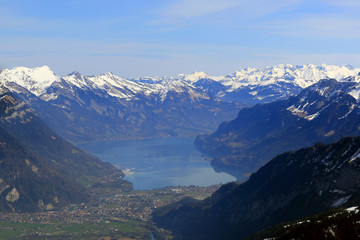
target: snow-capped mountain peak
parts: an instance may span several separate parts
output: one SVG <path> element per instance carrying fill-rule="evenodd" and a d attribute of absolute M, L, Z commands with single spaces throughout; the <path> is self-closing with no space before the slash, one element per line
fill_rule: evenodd
<path fill-rule="evenodd" d="M 63 81 L 64 80 L 70 84 L 72 84 L 79 88 L 84 89 L 85 89 L 88 83 L 86 80 L 85 76 L 84 76 L 78 72 L 74 72 L 70 74 L 64 77 L 63 76 Z"/>
<path fill-rule="evenodd" d="M 34 68 L 21 67 L 17 67 L 13 69 L 9 70 L 10 69 L 4 69 L 0 74 L 0 78 L 7 88 L 10 83 L 14 83 L 26 89 L 37 96 L 39 96 L 45 92 L 47 88 L 51 86 L 55 82 L 59 82 L 60 78 L 47 66 L 40 67 Z"/>
<path fill-rule="evenodd" d="M 31 69 L 24 67 L 18 67 L 11 70 L 5 69 L 0 74 L 0 81 L 11 90 L 21 92 L 24 88 L 37 96 L 51 95 L 51 99 L 56 98 L 56 93 L 46 91 L 54 84 L 61 81 L 67 82 L 72 88 L 76 87 L 85 90 L 101 90 L 106 92 L 113 97 L 130 100 L 139 94 L 143 94 L 147 96 L 151 94 L 160 94 L 163 100 L 169 91 L 173 91 L 177 92 L 182 91 L 186 88 L 190 90 L 199 97 L 207 98 L 203 93 L 228 101 L 237 101 L 247 103 L 267 102 L 285 98 L 298 93 L 303 89 L 317 82 L 321 79 L 333 78 L 339 81 L 343 81 L 360 82 L 360 68 L 356 68 L 347 66 L 321 65 L 315 65 L 311 64 L 296 66 L 289 64 L 279 64 L 281 65 L 263 68 L 245 68 L 225 76 L 212 76 L 204 72 L 195 72 L 191 74 L 181 74 L 175 77 L 151 77 L 132 79 L 127 79 L 110 72 L 95 76 L 85 76 L 75 72 L 61 78 L 56 75 L 46 66 Z M 344 79 L 350 75 L 351 79 Z M 50 98 L 46 97 L 43 100 Z"/>
<path fill-rule="evenodd" d="M 137 136 L 141 134 L 131 132 L 124 128 L 119 122 L 126 122 L 127 126 L 135 127 L 139 132 L 145 129 L 141 127 L 151 125 L 158 117 L 169 123 L 165 128 L 159 125 L 155 128 L 167 136 L 178 133 L 176 128 L 172 128 L 173 122 L 184 123 L 183 119 L 197 125 L 192 121 L 194 114 L 202 117 L 200 122 L 206 119 L 224 119 L 220 115 L 237 112 L 239 106 L 270 102 L 298 95 L 307 86 L 313 83 L 318 83 L 314 91 L 310 91 L 307 99 L 300 97 L 286 105 L 286 109 L 294 114 L 285 114 L 298 118 L 304 122 L 315 122 L 322 118 L 326 112 L 332 110 L 328 107 L 336 104 L 335 100 L 342 97 L 349 103 L 340 110 L 335 110 L 338 119 L 346 119 L 357 113 L 357 100 L 360 95 L 359 81 L 355 81 L 359 76 L 360 69 L 327 65 L 310 65 L 294 66 L 289 63 L 266 68 L 247 68 L 226 76 L 211 76 L 203 72 L 198 72 L 188 75 L 183 74 L 175 77 L 166 77 L 127 79 L 112 73 L 106 73 L 95 76 L 88 76 L 75 72 L 61 78 L 57 76 L 46 66 L 32 69 L 20 67 L 9 70 L 5 70 L 0 73 L 0 85 L 14 92 L 25 101 L 51 123 L 53 127 L 67 135 L 77 138 L 84 132 L 82 124 L 87 119 L 103 119 L 110 126 L 119 123 L 116 128 L 126 136 L 133 134 Z M 93 132 L 94 136 L 98 136 L 109 129 L 95 126 L 92 121 L 87 123 L 87 131 L 97 130 Z M 329 85 L 319 80 L 330 76 L 334 77 L 334 83 Z M 70 120 L 71 124 L 68 128 L 64 129 L 64 119 Z M 322 135 L 332 134 L 333 129 L 327 129 Z M 62 115 L 63 119 L 57 120 L 58 114 Z M 344 94 L 340 95 L 342 90 L 347 90 Z M 190 114 L 188 118 L 183 118 L 186 114 Z M 335 82 L 342 81 L 339 85 Z"/>
<path fill-rule="evenodd" d="M 348 81 L 337 81 L 334 79 L 324 79 L 305 89 L 297 96 L 295 101 L 289 102 L 291 105 L 286 109 L 294 115 L 311 121 L 320 116 L 326 111 L 325 115 L 329 112 L 336 110 L 334 114 L 338 114 L 338 120 L 345 119 L 353 112 L 359 110 L 360 84 L 356 82 L 347 80 Z M 332 131 L 326 133 L 332 135 Z M 340 103 L 342 108 L 333 106 L 339 106 Z M 333 110 L 329 109 L 333 108 Z"/>
<path fill-rule="evenodd" d="M 179 79 L 186 81 L 190 83 L 194 83 L 202 79 L 210 79 L 216 81 L 220 81 L 226 78 L 225 76 L 212 76 L 202 71 L 195 71 L 194 73 L 190 74 L 179 74 L 177 78 L 174 80 Z M 171 78 L 173 79 L 175 78 Z"/>
<path fill-rule="evenodd" d="M 209 78 L 209 75 L 206 73 L 202 71 L 198 72 L 194 72 L 193 74 L 184 75 L 186 74 L 180 74 L 179 77 L 182 78 L 187 81 L 191 82 L 195 82 L 199 80 L 200 79 Z"/>
<path fill-rule="evenodd" d="M 98 90 L 103 90 L 112 96 L 119 98 L 131 99 L 137 92 L 142 90 L 138 83 L 122 78 L 114 74 L 109 72 L 98 76 L 84 76 L 79 73 L 75 72 L 63 78 L 68 84 L 73 85 L 81 89 Z"/>
<path fill-rule="evenodd" d="M 360 70 L 360 69 L 350 68 L 343 66 L 325 65 L 325 64 L 317 66 L 312 64 L 303 65 L 299 66 L 295 66 L 288 64 L 281 64 L 276 66 L 264 68 L 263 69 L 255 68 L 247 68 L 237 71 L 233 74 L 227 76 L 227 79 L 232 79 L 235 83 L 236 87 L 240 86 L 251 85 L 265 85 L 280 81 L 291 82 L 302 88 L 307 87 L 317 82 L 321 79 L 330 78 L 334 78 L 338 80 L 348 76 L 354 76 L 354 72 L 355 73 Z M 232 85 L 230 81 L 227 85 Z"/>

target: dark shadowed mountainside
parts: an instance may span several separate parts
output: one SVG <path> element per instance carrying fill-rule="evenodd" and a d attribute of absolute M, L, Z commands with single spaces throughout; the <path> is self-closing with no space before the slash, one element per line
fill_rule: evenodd
<path fill-rule="evenodd" d="M 122 180 L 124 174 L 113 166 L 102 161 L 65 141 L 44 124 L 33 110 L 7 90 L 3 88 L 0 97 L 0 149 L 1 153 L 0 160 L 1 167 L 0 172 L 0 211 L 31 211 L 49 209 L 71 203 L 80 202 L 89 200 L 90 196 L 85 190 L 85 186 L 90 186 L 95 183 L 110 184 L 118 183 L 118 187 L 125 189 L 131 189 L 131 183 Z"/>
<path fill-rule="evenodd" d="M 237 118 L 231 121 L 222 123 L 213 134 L 198 136 L 195 142 L 197 148 L 208 156 L 215 157 L 211 164 L 218 170 L 228 172 L 241 178 L 243 174 L 254 172 L 277 155 L 290 150 L 296 150 L 302 147 L 310 146 L 318 142 L 331 143 L 347 136 L 360 136 L 360 105 L 357 100 L 358 83 L 351 78 L 347 81 L 339 82 L 333 79 L 323 80 L 305 89 L 296 96 L 288 99 L 265 104 L 259 104 L 253 107 L 240 110 Z"/>
<path fill-rule="evenodd" d="M 198 201 L 190 199 L 185 199 L 181 202 L 162 208 L 156 211 L 153 218 L 159 227 L 170 229 L 182 239 L 240 239 L 260 230 L 282 222 L 294 220 L 322 212 L 337 207 L 360 204 L 360 137 L 354 138 L 343 138 L 339 142 L 329 145 L 317 144 L 312 147 L 301 149 L 295 152 L 288 152 L 277 156 L 251 176 L 248 181 L 242 184 L 231 183 L 223 186 L 209 198 L 202 201 Z"/>

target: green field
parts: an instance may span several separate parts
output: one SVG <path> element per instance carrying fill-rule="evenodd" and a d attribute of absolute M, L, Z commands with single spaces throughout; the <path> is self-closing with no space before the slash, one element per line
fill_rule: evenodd
<path fill-rule="evenodd" d="M 154 209 L 180 200 L 185 197 L 204 198 L 210 196 L 211 192 L 203 192 L 201 188 L 184 187 L 184 188 L 173 187 L 149 191 L 115 192 L 108 195 L 106 189 L 98 193 L 103 197 L 97 202 L 92 202 L 84 204 L 73 205 L 58 211 L 46 212 L 30 214 L 25 213 L 7 214 L 3 214 L 0 219 L 0 240 L 5 239 L 20 239 L 24 240 L 43 239 L 84 239 L 88 240 L 95 239 L 101 239 L 105 240 L 116 239 L 128 240 L 133 239 L 140 239 L 144 240 L 151 239 L 150 232 L 156 235 L 159 233 L 155 226 L 151 222 L 151 213 Z M 165 232 L 161 235 L 168 236 L 172 234 Z"/>
<path fill-rule="evenodd" d="M 14 223 L 0 222 L 0 240 L 11 239 L 108 239 L 112 238 L 119 239 L 150 239 L 150 233 L 146 225 L 142 222 L 124 219 L 120 221 L 105 221 L 102 223 L 96 224 L 92 223 L 70 224 L 53 223 L 49 224 Z"/>

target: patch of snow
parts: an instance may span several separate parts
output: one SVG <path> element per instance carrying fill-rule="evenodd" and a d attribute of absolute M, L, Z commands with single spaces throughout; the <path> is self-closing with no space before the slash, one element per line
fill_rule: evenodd
<path fill-rule="evenodd" d="M 303 220 L 305 221 L 300 221 L 295 224 L 298 224 L 300 225 L 305 223 L 309 223 L 312 221 L 308 220 Z"/>
<path fill-rule="evenodd" d="M 55 93 L 50 93 L 52 94 L 45 94 L 41 95 L 41 96 L 40 98 L 45 101 L 56 100 L 58 97 L 59 96 Z"/>
<path fill-rule="evenodd" d="M 201 72 L 195 72 L 192 74 L 187 74 L 189 75 L 184 74 L 180 74 L 178 77 L 181 79 L 182 79 L 191 83 L 195 82 L 201 79 L 211 79 L 216 81 L 220 81 L 222 79 L 226 77 L 222 76 L 211 76 L 204 72 L 200 71 Z"/>
<path fill-rule="evenodd" d="M 350 158 L 349 163 L 351 163 L 358 158 L 360 158 L 360 149 Z"/>
<path fill-rule="evenodd" d="M 360 84 L 359 84 L 355 86 L 353 90 L 349 92 L 349 96 L 350 95 L 356 99 L 358 102 L 360 98 Z"/>
<path fill-rule="evenodd" d="M 347 147 L 349 148 L 344 152 L 343 151 L 342 157 L 346 155 L 349 151 L 351 149 L 352 145 L 351 144 Z"/>
<path fill-rule="evenodd" d="M 310 115 L 309 115 L 304 118 L 310 121 L 314 119 L 321 114 L 319 113 L 321 112 L 317 112 L 317 113 Z"/>
<path fill-rule="evenodd" d="M 350 199 L 351 195 L 349 196 L 343 197 L 334 201 L 331 206 L 332 207 L 337 207 L 345 203 Z"/>
<path fill-rule="evenodd" d="M 336 235 L 332 228 L 331 227 L 330 225 L 327 230 L 327 232 L 329 232 L 332 236 L 333 237 L 337 236 Z"/>
<path fill-rule="evenodd" d="M 345 192 L 341 190 L 337 189 L 333 189 L 335 190 L 330 190 L 331 193 L 336 193 L 345 194 Z"/>
<path fill-rule="evenodd" d="M 351 212 L 353 212 L 358 213 L 359 211 L 358 206 L 352 206 L 354 207 L 347 208 L 346 211 Z"/>
<path fill-rule="evenodd" d="M 293 105 L 287 108 L 287 110 L 291 112 L 294 115 L 301 117 L 305 117 L 307 116 L 307 112 L 300 108 L 295 106 L 296 105 Z"/>
<path fill-rule="evenodd" d="M 356 105 L 352 104 L 348 113 L 347 113 L 343 116 L 337 119 L 340 120 L 346 118 L 355 108 L 355 106 Z"/>
<path fill-rule="evenodd" d="M 335 134 L 335 132 L 336 131 L 332 130 L 330 131 L 323 136 L 327 137 L 331 136 Z"/>

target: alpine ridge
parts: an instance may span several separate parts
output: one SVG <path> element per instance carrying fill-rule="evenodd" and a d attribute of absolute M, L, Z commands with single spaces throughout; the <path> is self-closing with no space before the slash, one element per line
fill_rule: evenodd
<path fill-rule="evenodd" d="M 181 74 L 175 77 L 148 77 L 132 79 L 126 79 L 111 73 L 107 73 L 97 76 L 85 76 L 77 72 L 62 77 L 58 76 L 47 66 L 31 69 L 23 67 L 18 67 L 10 70 L 5 68 L 0 74 L 0 82 L 17 95 L 38 113 L 43 120 L 60 135 L 74 142 L 80 142 L 104 139 L 114 139 L 183 136 L 193 136 L 215 130 L 220 123 L 227 120 L 233 119 L 242 107 L 284 99 L 297 94 L 305 87 L 317 82 L 322 78 L 332 77 L 339 80 L 345 77 L 354 76 L 360 69 L 349 66 L 337 66 L 325 65 L 317 66 L 309 64 L 301 66 L 281 65 L 261 69 L 247 68 L 225 76 L 211 76 L 203 72 L 196 72 L 192 74 Z"/>
<path fill-rule="evenodd" d="M 104 90 L 108 92 L 113 96 L 130 100 L 138 93 L 141 92 L 147 95 L 156 93 L 165 96 L 167 91 L 176 89 L 178 92 L 182 90 L 179 86 L 189 84 L 188 86 L 195 84 L 199 86 L 205 85 L 198 80 L 216 82 L 222 88 L 216 93 L 220 99 L 226 97 L 229 93 L 247 89 L 257 102 L 268 102 L 273 100 L 262 101 L 263 99 L 272 97 L 269 94 L 256 92 L 256 87 L 275 86 L 279 88 L 282 86 L 290 92 L 280 91 L 272 99 L 278 99 L 286 97 L 294 93 L 294 91 L 305 88 L 317 82 L 322 79 L 333 78 L 339 80 L 351 76 L 355 76 L 360 72 L 360 68 L 355 68 L 350 65 L 342 66 L 327 65 L 325 64 L 317 66 L 311 64 L 299 66 L 295 66 L 288 64 L 280 64 L 282 65 L 264 68 L 246 68 L 225 76 L 212 76 L 202 72 L 196 72 L 192 74 L 180 74 L 176 77 L 147 77 L 131 79 L 125 79 L 109 72 L 98 76 L 84 76 L 77 72 L 73 72 L 67 76 L 59 77 L 47 66 L 40 67 L 32 69 L 24 67 L 17 67 L 13 69 L 4 69 L 0 74 L 1 82 L 6 84 L 10 90 L 21 91 L 20 89 L 16 89 L 16 85 L 20 86 L 37 96 L 41 96 L 45 100 L 49 98 L 48 88 L 62 80 L 79 88 Z M 57 97 L 54 93 L 52 98 Z M 206 86 L 201 87 L 207 90 Z"/>
<path fill-rule="evenodd" d="M 338 81 L 334 79 L 324 79 L 304 89 L 297 95 L 284 100 L 258 105 L 240 110 L 238 117 L 231 121 L 222 123 L 213 134 L 198 136 L 195 142 L 197 148 L 207 155 L 214 157 L 212 165 L 220 171 L 228 171 L 242 179 L 243 174 L 254 172 L 271 159 L 282 152 L 293 150 L 312 145 L 317 142 L 332 143 L 343 137 L 360 135 L 360 105 L 358 101 L 359 95 L 359 77 L 355 76 Z"/>

